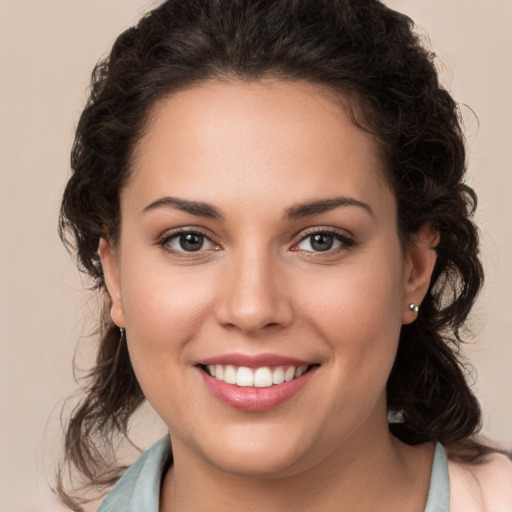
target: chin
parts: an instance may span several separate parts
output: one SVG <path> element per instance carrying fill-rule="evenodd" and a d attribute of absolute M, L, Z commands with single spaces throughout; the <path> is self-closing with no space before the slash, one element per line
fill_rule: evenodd
<path fill-rule="evenodd" d="M 216 468 L 228 473 L 236 474 L 240 476 L 255 477 L 269 479 L 289 476 L 297 472 L 300 465 L 301 455 L 294 450 L 284 453 L 279 453 L 262 450 L 252 451 L 238 449 L 228 453 L 224 453 L 215 458 L 210 461 Z"/>
<path fill-rule="evenodd" d="M 207 442 L 198 448 L 204 458 L 213 466 L 225 472 L 246 476 L 270 478 L 292 474 L 302 465 L 309 443 L 306 435 L 294 434 L 289 432 L 290 429 L 248 428 L 244 425 L 244 428 L 232 429 L 224 435 L 220 435 L 213 439 L 206 437 Z"/>

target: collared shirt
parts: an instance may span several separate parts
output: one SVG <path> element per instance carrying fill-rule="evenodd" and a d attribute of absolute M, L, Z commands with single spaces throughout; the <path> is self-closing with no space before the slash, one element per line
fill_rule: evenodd
<path fill-rule="evenodd" d="M 157 442 L 138 459 L 126 472 L 113 488 L 101 505 L 98 512 L 159 512 L 159 499 L 161 482 L 165 471 L 168 467 L 171 456 L 170 438 L 166 436 Z M 450 498 L 450 489 L 445 451 L 441 445 L 437 443 L 434 456 L 430 486 L 425 512 L 449 512 Z"/>

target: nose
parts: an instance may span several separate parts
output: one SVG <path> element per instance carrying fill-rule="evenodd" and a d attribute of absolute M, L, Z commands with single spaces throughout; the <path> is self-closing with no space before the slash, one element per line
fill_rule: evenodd
<path fill-rule="evenodd" d="M 246 333 L 256 333 L 269 328 L 277 329 L 289 326 L 293 319 L 293 310 L 291 301 L 283 274 L 280 270 L 281 263 L 274 258 L 270 254 L 258 253 L 249 250 L 237 255 L 232 255 L 224 273 L 220 300 L 216 309 L 217 319 L 223 326 L 238 329 Z"/>

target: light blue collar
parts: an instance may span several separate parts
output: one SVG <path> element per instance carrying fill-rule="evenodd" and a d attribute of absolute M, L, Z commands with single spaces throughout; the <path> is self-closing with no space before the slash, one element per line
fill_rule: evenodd
<path fill-rule="evenodd" d="M 449 512 L 450 498 L 449 477 L 448 472 L 446 455 L 444 449 L 441 444 L 437 443 L 434 455 L 433 465 L 431 474 L 431 478 L 427 503 L 426 505 L 425 512 Z"/>
<path fill-rule="evenodd" d="M 165 436 L 152 446 L 149 450 L 145 451 L 137 461 L 130 467 L 116 484 L 102 503 L 97 512 L 159 512 L 159 498 L 162 477 L 171 456 L 171 446 L 169 436 Z"/>

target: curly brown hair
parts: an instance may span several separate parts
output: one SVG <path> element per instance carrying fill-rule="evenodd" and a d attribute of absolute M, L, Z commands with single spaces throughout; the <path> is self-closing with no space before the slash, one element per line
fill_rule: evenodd
<path fill-rule="evenodd" d="M 415 34 L 412 20 L 374 0 L 168 0 L 119 36 L 108 57 L 94 68 L 90 97 L 79 121 L 72 153 L 72 175 L 64 192 L 59 227 L 61 238 L 77 256 L 80 269 L 93 278 L 96 288 L 107 295 L 98 252 L 99 239 L 104 235 L 115 241 L 120 226 L 119 196 L 130 175 L 133 150 L 145 128 L 151 107 L 163 96 L 212 78 L 253 81 L 270 77 L 288 81 L 304 81 L 328 87 L 351 101 L 353 122 L 362 129 L 373 133 L 383 148 L 398 205 L 399 231 L 405 244 L 426 223 L 432 224 L 440 233 L 435 270 L 417 322 L 402 327 L 397 357 L 387 385 L 388 409 L 399 412 L 404 421 L 392 427 L 394 434 L 411 444 L 434 440 L 446 445 L 460 444 L 474 448 L 471 457 L 485 450 L 474 441 L 481 419 L 479 406 L 468 386 L 459 350 L 462 329 L 484 278 L 478 255 L 478 233 L 470 218 L 476 205 L 476 194 L 463 182 L 466 166 L 464 143 L 457 104 L 439 84 L 433 55 Z M 89 481 L 97 485 L 113 483 L 120 473 L 112 464 L 114 435 L 126 435 L 130 417 L 145 400 L 130 363 L 127 348 L 107 314 L 102 316 L 97 364 L 90 372 L 85 397 L 74 411 L 66 432 L 66 458 Z M 81 508 L 60 488 L 61 494 L 76 511 Z"/>

